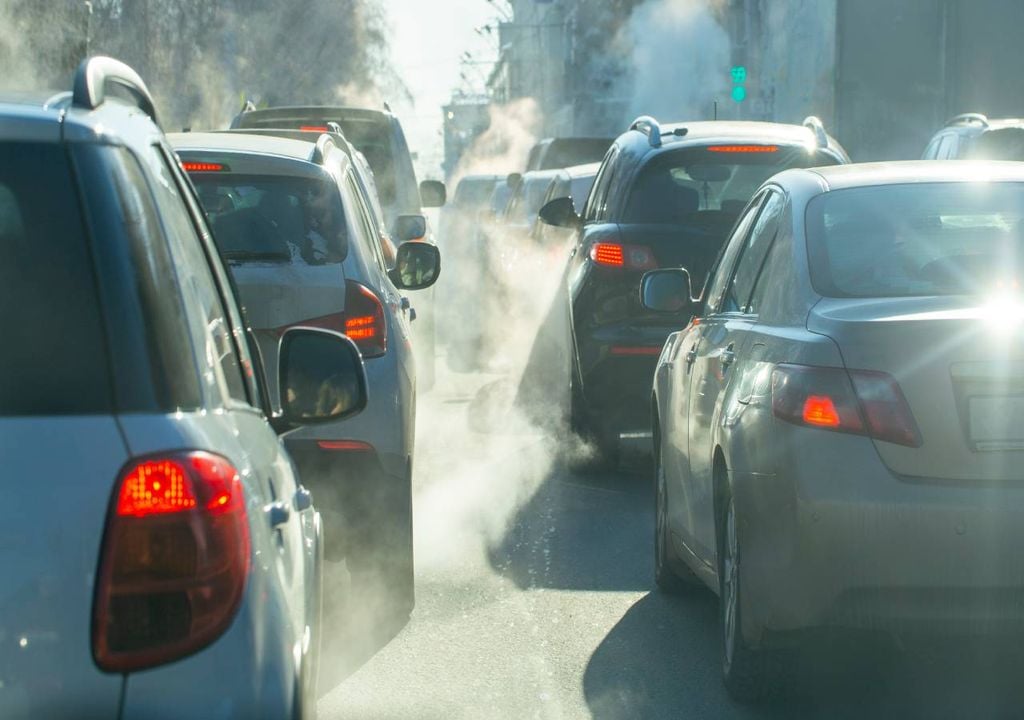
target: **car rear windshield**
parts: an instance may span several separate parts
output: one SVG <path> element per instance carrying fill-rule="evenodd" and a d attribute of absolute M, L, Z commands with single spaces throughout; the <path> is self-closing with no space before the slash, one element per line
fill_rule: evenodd
<path fill-rule="evenodd" d="M 986 294 L 1005 289 L 1020 289 L 1024 276 L 1024 183 L 975 183 L 960 182 L 877 186 L 838 190 L 818 196 L 809 203 L 806 215 L 807 240 L 812 283 L 818 292 L 828 297 L 875 297 Z"/>
<path fill-rule="evenodd" d="M 312 265 L 342 262 L 347 254 L 348 242 L 344 211 L 338 187 L 332 180 L 286 176 L 193 173 L 192 178 L 211 224 L 218 247 L 226 260 L 233 262 L 301 263 Z"/>
<path fill-rule="evenodd" d="M 546 193 L 552 182 L 551 178 L 524 179 L 520 197 L 516 198 L 514 205 L 510 207 L 510 213 L 507 219 L 511 224 L 525 224 L 531 222 L 540 210 Z"/>
<path fill-rule="evenodd" d="M 698 225 L 720 222 L 729 226 L 762 183 L 773 175 L 786 169 L 836 164 L 831 156 L 799 146 L 788 146 L 754 143 L 722 143 L 715 145 L 685 148 L 657 156 L 643 168 L 632 189 L 622 222 L 635 223 Z"/>
<path fill-rule="evenodd" d="M 975 138 L 962 155 L 964 159 L 1024 161 L 1024 128 L 1011 127 L 988 131 Z"/>
<path fill-rule="evenodd" d="M 497 178 L 466 178 L 458 183 L 452 205 L 457 207 L 470 209 L 485 208 L 497 182 Z"/>
<path fill-rule="evenodd" d="M 0 142 L 0 319 L 5 333 L 0 352 L 0 416 L 23 415 L 90 414 L 111 412 L 112 406 L 105 340 L 91 258 L 67 157 L 62 147 L 56 144 Z"/>

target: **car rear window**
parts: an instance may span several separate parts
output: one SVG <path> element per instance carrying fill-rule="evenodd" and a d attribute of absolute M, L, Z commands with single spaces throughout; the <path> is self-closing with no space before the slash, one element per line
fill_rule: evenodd
<path fill-rule="evenodd" d="M 67 156 L 58 144 L 0 142 L 0 321 L 5 331 L 0 353 L 0 416 L 107 413 L 113 411 L 104 332 L 93 272 L 93 266 Z"/>
<path fill-rule="evenodd" d="M 607 153 L 615 139 L 591 138 L 575 138 L 573 139 L 557 139 L 552 142 L 544 153 L 538 170 L 559 169 L 601 161 Z"/>
<path fill-rule="evenodd" d="M 685 148 L 657 156 L 645 166 L 634 183 L 624 214 L 623 223 L 640 223 L 690 225 L 721 224 L 730 226 L 760 185 L 771 176 L 786 169 L 836 164 L 831 156 L 799 146 L 783 146 L 766 143 L 723 143 L 713 145 Z"/>
<path fill-rule="evenodd" d="M 465 208 L 482 208 L 486 206 L 496 184 L 497 178 L 484 179 L 480 178 L 466 178 L 458 183 L 453 201 L 454 206 Z"/>
<path fill-rule="evenodd" d="M 218 248 L 226 260 L 234 262 L 298 263 L 313 265 L 342 262 L 347 254 L 348 241 L 344 211 L 338 187 L 332 180 L 286 176 L 225 174 L 196 172 L 191 176 L 211 225 Z"/>
<path fill-rule="evenodd" d="M 987 294 L 1004 289 L 1020 289 L 1024 274 L 1024 183 L 966 183 L 961 182 L 894 185 L 845 189 L 822 194 L 809 203 L 806 215 L 807 240 L 812 283 L 820 294 L 831 297 L 876 297 Z"/>
<path fill-rule="evenodd" d="M 1010 127 L 985 132 L 973 140 L 962 155 L 964 159 L 1024 161 L 1024 128 Z"/>

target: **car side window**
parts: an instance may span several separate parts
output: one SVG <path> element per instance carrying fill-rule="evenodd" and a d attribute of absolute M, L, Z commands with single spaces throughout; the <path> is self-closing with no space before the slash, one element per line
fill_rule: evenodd
<path fill-rule="evenodd" d="M 936 155 L 937 159 L 948 159 L 956 157 L 957 137 L 955 133 L 946 133 L 941 139 Z"/>
<path fill-rule="evenodd" d="M 383 272 L 387 272 L 382 258 L 378 259 L 378 254 L 375 247 L 375 240 L 378 236 L 374 229 L 367 212 L 361 201 L 360 194 L 350 169 L 345 172 L 342 190 L 346 211 L 351 211 L 351 218 L 353 237 L 360 253 L 365 256 L 373 256 L 373 262 L 378 263 Z"/>
<path fill-rule="evenodd" d="M 608 191 L 615 164 L 619 151 L 618 146 L 613 146 L 608 152 L 597 174 L 593 188 L 589 196 L 585 210 L 584 218 L 585 222 L 593 222 L 602 218 L 606 204 Z"/>
<path fill-rule="evenodd" d="M 261 361 L 258 369 L 249 350 L 251 339 L 247 335 L 247 323 L 243 317 L 240 297 L 232 277 L 225 267 L 210 230 L 206 216 L 194 187 L 177 160 L 177 156 L 170 149 L 163 147 L 163 154 L 171 169 L 176 181 L 179 192 L 185 199 L 202 242 L 202 247 L 208 260 L 208 265 L 219 288 L 222 301 L 232 328 L 236 348 L 244 374 L 244 380 L 249 391 L 249 399 L 253 407 L 264 409 L 264 393 L 260 378 L 256 376 L 257 371 L 265 372 Z"/>
<path fill-rule="evenodd" d="M 787 249 L 792 246 L 783 240 L 777 231 L 776 238 L 772 243 L 758 275 L 747 308 L 747 314 L 761 314 L 774 303 L 779 303 L 786 290 L 785 285 L 792 283 L 793 263 L 787 261 Z"/>
<path fill-rule="evenodd" d="M 727 240 L 715 265 L 709 276 L 706 295 L 706 301 L 704 315 L 708 316 L 727 311 L 723 308 L 722 304 L 727 286 L 732 277 L 732 271 L 743 248 L 752 226 L 764 202 L 764 193 L 761 193 L 751 202 L 741 216 L 728 240 Z"/>
<path fill-rule="evenodd" d="M 199 236 L 186 208 L 185 201 L 174 179 L 174 172 L 158 146 L 150 146 L 147 161 L 156 180 L 153 192 L 176 263 L 182 270 L 179 276 L 183 294 L 192 298 L 191 307 L 200 307 L 202 312 L 202 326 L 196 336 L 204 341 L 196 345 L 204 355 L 205 366 L 202 371 L 210 384 L 221 388 L 221 402 L 232 400 L 249 403 L 242 369 L 232 336 L 232 330 Z"/>
<path fill-rule="evenodd" d="M 770 191 L 744 245 L 721 306 L 720 312 L 749 312 L 748 303 L 756 280 L 768 251 L 777 233 L 782 212 L 785 205 L 785 198 L 780 192 Z"/>
<path fill-rule="evenodd" d="M 378 267 L 382 273 L 387 273 L 387 266 L 381 245 L 381 233 L 375 222 L 373 212 L 365 195 L 351 168 L 346 174 L 346 181 L 349 185 L 350 193 L 356 201 L 360 224 L 368 239 L 369 248 Z"/>

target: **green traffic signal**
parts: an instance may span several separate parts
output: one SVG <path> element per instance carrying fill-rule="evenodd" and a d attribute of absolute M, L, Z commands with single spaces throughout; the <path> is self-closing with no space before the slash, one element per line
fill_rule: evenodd
<path fill-rule="evenodd" d="M 746 89 L 742 86 L 735 86 L 732 90 L 732 98 L 735 102 L 739 103 L 744 101 L 746 97 Z"/>

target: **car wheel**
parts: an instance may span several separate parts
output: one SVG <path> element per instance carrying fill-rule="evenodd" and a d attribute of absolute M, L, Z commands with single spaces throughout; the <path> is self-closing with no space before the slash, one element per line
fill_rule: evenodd
<path fill-rule="evenodd" d="M 671 548 L 668 524 L 668 509 L 667 484 L 660 445 L 654 457 L 655 495 L 655 530 L 654 534 L 655 568 L 655 580 L 659 589 L 668 594 L 680 594 L 697 584 L 698 579 L 687 567 L 684 575 L 675 569 L 674 554 Z"/>
<path fill-rule="evenodd" d="M 750 646 L 743 637 L 742 624 L 743 589 L 740 571 L 742 556 L 739 540 L 736 508 L 730 491 L 722 489 L 722 508 L 719 526 L 719 551 L 718 555 L 720 594 L 721 626 L 723 642 L 722 664 L 723 680 L 729 694 L 734 700 L 745 703 L 761 702 L 783 691 L 787 682 L 786 664 L 780 653 Z"/>

